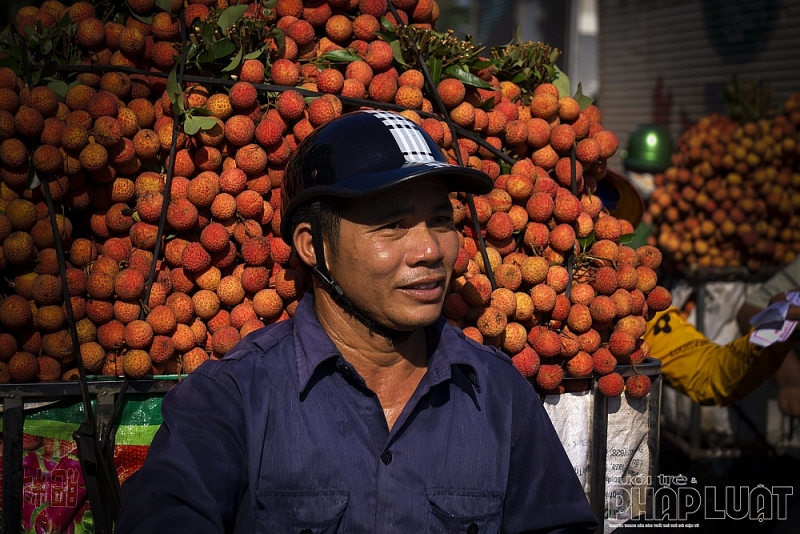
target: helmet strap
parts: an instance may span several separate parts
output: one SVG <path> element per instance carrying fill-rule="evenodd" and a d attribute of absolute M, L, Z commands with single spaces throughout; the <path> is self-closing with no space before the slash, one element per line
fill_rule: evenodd
<path fill-rule="evenodd" d="M 396 330 L 381 325 L 350 301 L 339 284 L 335 281 L 326 266 L 324 255 L 324 246 L 320 218 L 320 202 L 316 201 L 311 204 L 309 217 L 312 235 L 312 241 L 316 258 L 316 263 L 311 270 L 337 303 L 372 332 L 393 341 L 402 341 L 410 337 L 410 332 Z"/>

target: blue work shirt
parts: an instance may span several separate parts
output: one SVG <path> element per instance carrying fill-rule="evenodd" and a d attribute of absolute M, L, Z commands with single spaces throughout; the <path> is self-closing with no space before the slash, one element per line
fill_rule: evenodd
<path fill-rule="evenodd" d="M 124 499 L 115 534 L 161 532 L 251 532 L 313 534 L 592 532 L 597 524 L 578 480 L 549 419 L 533 389 L 500 351 L 475 343 L 443 319 L 425 329 L 429 352 L 428 370 L 390 432 L 380 402 L 351 365 L 345 361 L 315 316 L 313 296 L 309 294 L 300 301 L 294 318 L 256 331 L 244 339 L 221 361 L 207 361 L 166 395 L 162 407 L 164 422 L 153 441 L 143 467 L 123 485 Z"/>

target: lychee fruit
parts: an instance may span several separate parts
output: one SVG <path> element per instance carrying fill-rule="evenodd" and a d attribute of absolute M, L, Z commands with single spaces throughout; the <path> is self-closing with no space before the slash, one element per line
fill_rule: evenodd
<path fill-rule="evenodd" d="M 626 394 L 633 398 L 637 398 L 637 399 L 645 397 L 649 393 L 651 386 L 651 379 L 646 375 L 632 375 L 627 378 L 625 382 L 625 390 Z"/>
<path fill-rule="evenodd" d="M 599 378 L 597 384 L 598 391 L 607 397 L 617 397 L 621 395 L 625 386 L 625 381 L 619 373 L 613 372 Z"/>
<path fill-rule="evenodd" d="M 550 364 L 544 364 L 540 366 L 536 376 L 536 382 L 538 386 L 544 390 L 552 390 L 558 387 L 561 383 L 563 379 L 563 370 L 560 365 Z"/>

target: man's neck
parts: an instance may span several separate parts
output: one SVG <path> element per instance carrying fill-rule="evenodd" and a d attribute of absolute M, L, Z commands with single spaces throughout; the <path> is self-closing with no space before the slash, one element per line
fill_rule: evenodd
<path fill-rule="evenodd" d="M 315 312 L 321 324 L 346 361 L 350 363 L 365 381 L 368 388 L 377 395 L 383 408 L 390 429 L 427 370 L 428 354 L 427 343 L 424 328 L 413 332 L 408 338 L 401 341 L 393 341 L 371 332 L 364 325 L 341 308 L 324 289 L 319 288 L 315 289 Z"/>
<path fill-rule="evenodd" d="M 411 333 L 408 337 L 402 340 L 392 340 L 371 332 L 368 328 L 339 306 L 325 289 L 315 288 L 315 311 L 320 323 L 347 361 L 358 367 L 373 368 L 378 372 L 404 366 L 410 364 L 414 366 L 425 366 L 427 362 L 427 348 L 424 328 Z"/>

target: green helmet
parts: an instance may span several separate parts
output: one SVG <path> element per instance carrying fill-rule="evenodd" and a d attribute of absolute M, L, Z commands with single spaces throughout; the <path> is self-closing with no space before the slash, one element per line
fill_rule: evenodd
<path fill-rule="evenodd" d="M 622 151 L 621 156 L 627 169 L 632 171 L 656 173 L 663 172 L 670 166 L 673 147 L 670 133 L 662 126 L 654 124 L 640 125 L 629 137 L 627 150 Z"/>

